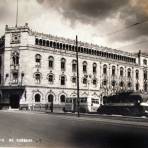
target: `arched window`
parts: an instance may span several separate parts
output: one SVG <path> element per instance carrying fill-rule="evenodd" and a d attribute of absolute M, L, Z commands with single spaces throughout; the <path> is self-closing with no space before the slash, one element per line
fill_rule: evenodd
<path fill-rule="evenodd" d="M 42 46 L 42 39 L 39 40 L 39 45 Z"/>
<path fill-rule="evenodd" d="M 53 78 L 54 78 L 53 74 L 49 74 L 48 77 L 48 81 L 51 83 L 53 83 Z"/>
<path fill-rule="evenodd" d="M 13 73 L 12 71 L 12 83 L 16 83 L 14 84 L 18 83 L 18 71 L 14 71 Z"/>
<path fill-rule="evenodd" d="M 53 43 L 54 42 L 50 41 L 50 47 L 53 47 Z"/>
<path fill-rule="evenodd" d="M 74 75 L 72 78 L 72 83 L 76 84 L 76 77 Z"/>
<path fill-rule="evenodd" d="M 124 74 L 124 70 L 123 67 L 120 67 L 120 75 L 122 78 Z"/>
<path fill-rule="evenodd" d="M 84 77 L 83 80 L 83 84 L 87 84 L 87 78 Z"/>
<path fill-rule="evenodd" d="M 38 92 L 36 95 L 35 93 L 35 102 L 40 102 L 41 96 Z"/>
<path fill-rule="evenodd" d="M 37 37 L 35 40 L 35 44 L 38 45 L 39 43 L 39 41 Z"/>
<path fill-rule="evenodd" d="M 97 85 L 97 79 L 95 77 L 93 80 L 93 85 Z"/>
<path fill-rule="evenodd" d="M 145 65 L 147 65 L 147 60 L 145 58 L 143 61 L 144 66 Z"/>
<path fill-rule="evenodd" d="M 80 52 L 83 53 L 83 48 L 82 46 Z"/>
<path fill-rule="evenodd" d="M 136 91 L 140 90 L 139 89 L 139 83 L 136 83 Z"/>
<path fill-rule="evenodd" d="M 34 75 L 35 79 L 35 82 L 38 84 L 40 84 L 41 80 L 41 74 L 39 73 L 35 73 L 35 77 Z"/>
<path fill-rule="evenodd" d="M 56 42 L 53 42 L 53 48 L 56 48 Z"/>
<path fill-rule="evenodd" d="M 107 74 L 107 65 L 105 65 L 107 64 L 103 65 L 103 74 Z"/>
<path fill-rule="evenodd" d="M 144 83 L 144 91 L 147 92 L 147 87 L 148 87 L 147 83 Z"/>
<path fill-rule="evenodd" d="M 66 61 L 63 57 L 61 60 L 61 70 L 64 71 L 65 71 L 66 67 Z"/>
<path fill-rule="evenodd" d="M 86 73 L 87 71 L 87 62 L 85 60 L 83 63 L 83 72 Z"/>
<path fill-rule="evenodd" d="M 48 102 L 53 102 L 54 96 L 51 94 L 49 94 L 48 97 Z"/>
<path fill-rule="evenodd" d="M 46 41 L 46 46 L 49 47 L 49 41 Z"/>
<path fill-rule="evenodd" d="M 65 76 L 61 76 L 61 85 L 65 85 Z"/>
<path fill-rule="evenodd" d="M 61 42 L 59 48 L 62 49 L 63 45 Z"/>
<path fill-rule="evenodd" d="M 103 85 L 106 86 L 107 84 L 107 80 L 103 80 Z"/>
<path fill-rule="evenodd" d="M 45 46 L 46 41 L 44 39 L 43 42 L 43 46 Z"/>
<path fill-rule="evenodd" d="M 63 50 L 65 50 L 65 44 L 63 44 Z"/>
<path fill-rule="evenodd" d="M 65 103 L 65 95 L 61 95 L 60 98 L 61 103 Z"/>
<path fill-rule="evenodd" d="M 131 82 L 128 82 L 127 86 L 129 87 L 127 88 L 131 88 L 132 86 Z"/>
<path fill-rule="evenodd" d="M 144 80 L 147 80 L 147 72 L 148 71 L 144 70 Z"/>
<path fill-rule="evenodd" d="M 139 79 L 139 72 L 140 71 L 136 70 L 136 79 Z"/>
<path fill-rule="evenodd" d="M 93 73 L 96 74 L 97 72 L 97 64 L 95 63 L 93 63 Z"/>
<path fill-rule="evenodd" d="M 111 84 L 114 88 L 116 84 L 116 81 L 114 79 Z"/>
<path fill-rule="evenodd" d="M 115 66 L 112 66 L 112 76 L 115 76 L 115 70 L 116 70 Z"/>
<path fill-rule="evenodd" d="M 41 66 L 41 55 L 40 54 L 36 54 L 35 57 L 36 66 Z"/>
<path fill-rule="evenodd" d="M 12 52 L 12 65 L 16 65 L 14 66 L 19 65 L 19 53 L 18 52 L 14 52 L 13 54 Z"/>
<path fill-rule="evenodd" d="M 49 58 L 49 68 L 53 69 L 54 60 L 53 56 L 49 56 L 48 60 Z"/>
<path fill-rule="evenodd" d="M 122 80 L 119 84 L 120 87 L 123 87 L 124 86 L 124 82 Z"/>
<path fill-rule="evenodd" d="M 127 74 L 128 78 L 131 78 L 131 69 L 129 67 L 128 69 L 127 72 L 128 70 Z"/>
<path fill-rule="evenodd" d="M 66 50 L 68 50 L 68 44 L 66 44 Z"/>
<path fill-rule="evenodd" d="M 75 51 L 75 46 L 72 46 L 72 51 Z"/>
<path fill-rule="evenodd" d="M 70 44 L 69 46 L 69 51 L 73 50 L 72 49 L 72 46 Z"/>
<path fill-rule="evenodd" d="M 58 41 L 56 47 L 57 45 L 57 49 L 59 49 L 59 44 Z"/>
<path fill-rule="evenodd" d="M 2 77 L 0 73 L 0 85 L 2 82 Z"/>
<path fill-rule="evenodd" d="M 0 56 L 0 69 L 2 66 L 2 56 Z"/>
<path fill-rule="evenodd" d="M 78 61 L 74 60 L 72 62 L 72 72 L 76 72 L 77 70 L 77 62 Z"/>

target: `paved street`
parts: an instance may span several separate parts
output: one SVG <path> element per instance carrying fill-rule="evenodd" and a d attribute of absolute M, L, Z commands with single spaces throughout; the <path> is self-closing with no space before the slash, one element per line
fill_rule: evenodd
<path fill-rule="evenodd" d="M 144 122 L 131 121 L 131 122 L 127 121 L 123 121 L 111 119 L 96 118 L 82 117 L 60 115 L 53 114 L 33 113 L 14 111 L 9 112 L 5 111 L 0 111 L 0 147 L 7 146 L 14 146 L 21 147 L 19 146 L 32 147 L 37 147 L 66 148 L 64 147 L 71 148 L 71 147 L 82 148 L 125 148 L 129 147 L 134 148 L 148 148 L 148 123 Z"/>

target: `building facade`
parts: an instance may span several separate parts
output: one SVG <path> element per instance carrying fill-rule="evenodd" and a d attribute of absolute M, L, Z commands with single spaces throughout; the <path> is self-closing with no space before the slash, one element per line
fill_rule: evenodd
<path fill-rule="evenodd" d="M 76 96 L 77 94 L 77 71 L 76 48 L 75 40 L 72 40 L 32 31 L 28 26 L 28 23 L 23 26 L 15 27 L 10 27 L 6 24 L 5 30 L 5 34 L 1 37 L 0 42 L 0 99 L 1 107 L 6 106 L 13 108 L 18 108 L 21 106 L 26 106 L 35 108 L 39 107 L 44 108 L 46 104 L 53 102 L 54 105 L 60 106 L 64 105 L 65 97 Z M 82 42 L 78 42 L 79 68 L 79 74 L 80 96 L 86 96 L 90 95 L 101 99 L 104 96 L 127 90 L 141 91 L 146 94 L 148 90 L 148 83 L 147 78 L 148 74 L 148 55 L 140 51 L 137 53 L 131 53 Z"/>

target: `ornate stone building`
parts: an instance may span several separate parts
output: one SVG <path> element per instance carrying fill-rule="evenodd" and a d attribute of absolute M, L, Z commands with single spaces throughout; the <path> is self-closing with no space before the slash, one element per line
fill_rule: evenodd
<path fill-rule="evenodd" d="M 37 108 L 38 106 L 42 107 L 47 104 L 53 101 L 54 105 L 62 105 L 65 101 L 65 97 L 70 96 L 76 96 L 77 91 L 76 78 L 77 63 L 76 58 L 76 45 L 74 40 L 67 39 L 46 34 L 39 33 L 32 31 L 26 23 L 25 26 L 13 27 L 6 26 L 4 36 L 1 37 L 0 42 L 0 73 L 1 71 L 0 80 L 0 100 L 1 106 L 10 106 L 13 108 L 17 108 L 20 106 L 27 106 Z M 79 70 L 80 96 L 85 96 L 89 95 L 101 98 L 104 96 L 124 90 L 142 91 L 143 93 L 147 93 L 148 84 L 147 77 L 148 67 L 147 63 L 148 59 L 148 55 L 140 52 L 138 53 L 131 53 L 109 48 L 82 42 L 78 42 L 79 66 Z"/>

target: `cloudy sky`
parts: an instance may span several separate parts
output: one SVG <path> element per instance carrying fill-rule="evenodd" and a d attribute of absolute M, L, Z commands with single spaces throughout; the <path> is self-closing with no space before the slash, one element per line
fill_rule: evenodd
<path fill-rule="evenodd" d="M 135 52 L 141 50 L 148 53 L 148 0 L 19 0 L 19 14 L 18 25 L 24 25 L 27 21 L 31 29 L 35 31 L 51 34 L 68 38 L 75 39 L 75 35 L 78 35 L 79 40 L 88 42 L 121 50 Z M 0 35 L 4 34 L 4 30 L 6 23 L 10 26 L 15 25 L 16 7 L 16 0 L 0 0 Z"/>

